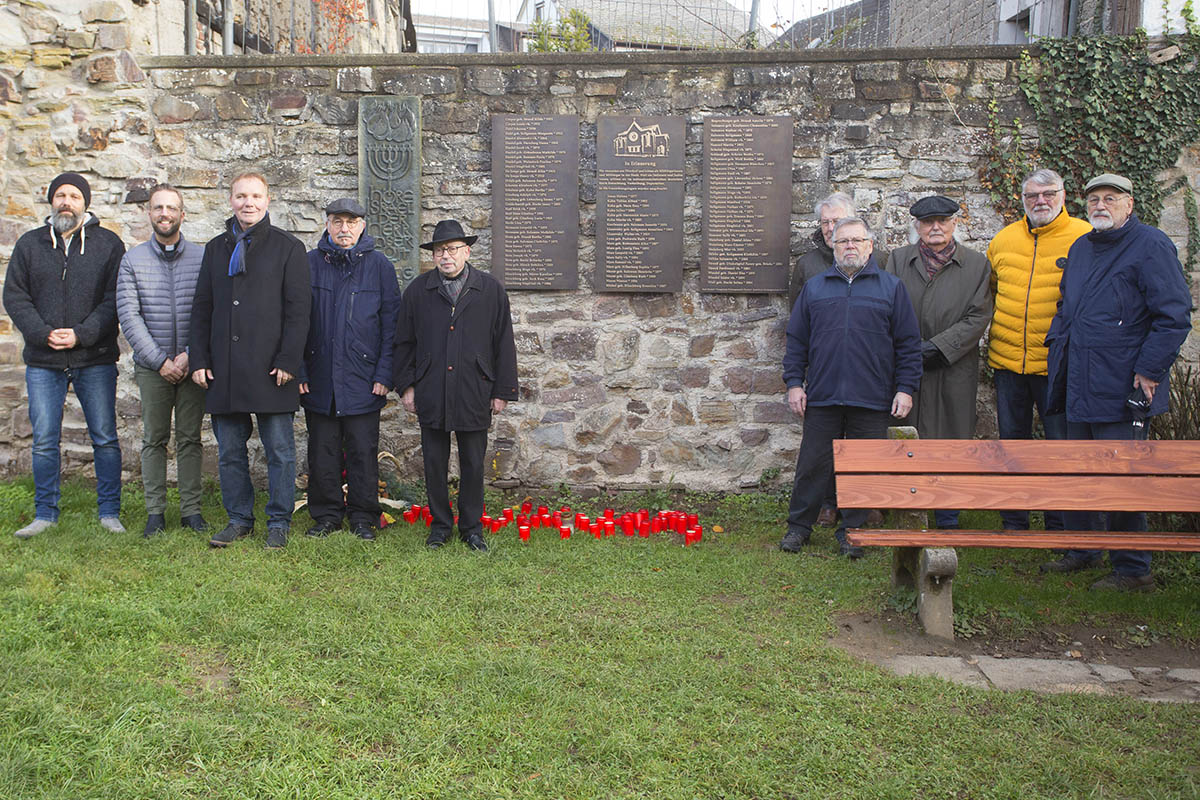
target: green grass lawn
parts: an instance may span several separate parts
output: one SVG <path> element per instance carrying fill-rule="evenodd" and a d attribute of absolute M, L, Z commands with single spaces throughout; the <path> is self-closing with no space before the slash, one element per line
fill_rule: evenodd
<path fill-rule="evenodd" d="M 828 645 L 835 612 L 886 608 L 888 555 L 877 551 L 856 564 L 832 557 L 831 536 L 818 534 L 815 549 L 794 557 L 776 551 L 786 504 L 775 495 L 705 498 L 705 541 L 687 549 L 670 537 L 557 540 L 543 531 L 521 545 L 511 527 L 490 539 L 491 553 L 473 554 L 457 543 L 432 553 L 423 548 L 424 529 L 400 524 L 369 545 L 343 533 L 318 541 L 299 535 L 308 519 L 301 513 L 286 551 L 264 552 L 262 522 L 254 538 L 214 552 L 202 536 L 177 530 L 143 542 L 140 488 L 130 486 L 125 499 L 126 536 L 105 534 L 95 521 L 94 493 L 83 483 L 68 483 L 59 528 L 23 543 L 10 536 L 31 509 L 31 482 L 0 488 L 0 798 L 842 798 L 1170 798 L 1200 796 L 1200 708 L 1109 697 L 1039 695 L 974 690 L 926 678 L 897 678 Z M 1095 595 L 1061 577 L 1036 574 L 1043 552 L 965 552 L 954 592 L 964 617 L 1019 626 L 1055 625 L 1085 619 L 1136 623 L 1181 642 L 1200 640 L 1200 583 L 1194 558 L 1170 560 L 1164 588 L 1149 596 Z M 214 524 L 224 522 L 214 488 L 205 513 Z M 631 497 L 624 509 L 650 501 Z"/>

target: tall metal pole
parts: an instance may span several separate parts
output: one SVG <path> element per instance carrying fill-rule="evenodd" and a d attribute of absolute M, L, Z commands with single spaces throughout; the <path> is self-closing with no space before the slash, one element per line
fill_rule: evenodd
<path fill-rule="evenodd" d="M 758 17 L 760 0 L 752 0 L 749 21 L 749 29 L 747 33 L 747 42 L 755 42 L 755 46 L 760 45 L 757 41 Z"/>
<path fill-rule="evenodd" d="M 224 0 L 223 6 L 222 51 L 222 55 L 232 55 L 234 51 L 234 2 L 237 0 Z"/>
<path fill-rule="evenodd" d="M 489 52 L 498 52 L 497 41 L 497 29 L 495 15 L 494 0 L 488 0 L 488 18 L 489 44 Z"/>
<path fill-rule="evenodd" d="M 196 0 L 186 0 L 185 9 L 184 34 L 185 38 L 185 53 L 189 55 L 196 54 L 196 17 L 197 11 L 196 4 Z"/>

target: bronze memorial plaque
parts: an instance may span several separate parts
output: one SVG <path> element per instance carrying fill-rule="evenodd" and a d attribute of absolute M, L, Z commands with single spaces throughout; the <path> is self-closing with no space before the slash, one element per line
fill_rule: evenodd
<path fill-rule="evenodd" d="M 509 289 L 544 290 L 566 290 L 578 288 L 579 186 L 579 118 L 573 115 L 553 116 L 498 114 L 492 116 L 492 273 Z"/>
<path fill-rule="evenodd" d="M 685 126 L 683 117 L 599 116 L 597 138 L 597 257 L 594 289 L 598 292 L 679 292 L 682 288 L 684 165 Z"/>
<path fill-rule="evenodd" d="M 359 99 L 358 128 L 359 184 L 360 201 L 367 212 L 367 230 L 377 241 L 377 248 L 395 264 L 401 285 L 406 286 L 419 272 L 420 196 L 420 101 L 416 96 L 368 96 Z"/>
<path fill-rule="evenodd" d="M 787 116 L 769 117 L 735 116 L 705 118 L 703 136 L 703 228 L 700 290 L 705 292 L 738 293 L 786 292 L 790 264 L 791 160 L 793 145 L 792 117 Z"/>

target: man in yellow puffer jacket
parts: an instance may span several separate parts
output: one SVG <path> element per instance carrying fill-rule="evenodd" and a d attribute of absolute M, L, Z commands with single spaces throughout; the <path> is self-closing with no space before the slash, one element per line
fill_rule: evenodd
<path fill-rule="evenodd" d="M 1065 257 L 1074 241 L 1093 229 L 1089 223 L 1069 216 L 1064 209 L 1065 195 L 1063 178 L 1051 169 L 1039 169 L 1030 174 L 1022 184 L 1022 198 L 1026 216 L 1002 229 L 991 242 L 986 255 L 991 264 L 995 307 L 989 335 L 989 365 L 993 368 L 996 391 L 998 432 L 1001 439 L 1032 439 L 1033 410 L 1036 405 L 1047 439 L 1067 438 L 1064 414 L 1046 415 L 1047 383 L 1047 350 L 1043 341 L 1058 307 L 1062 271 L 1057 262 Z M 1008 530 L 1029 529 L 1028 509 L 1001 512 L 1003 527 Z M 1063 520 L 1060 512 L 1046 512 L 1046 529 L 1063 530 Z"/>

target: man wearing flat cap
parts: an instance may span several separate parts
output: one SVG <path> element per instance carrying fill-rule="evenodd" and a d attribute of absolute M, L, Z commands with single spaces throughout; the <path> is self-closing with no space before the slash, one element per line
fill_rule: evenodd
<path fill-rule="evenodd" d="M 993 303 L 990 287 L 991 270 L 985 256 L 955 241 L 959 204 L 948 197 L 935 195 L 920 199 L 910 207 L 916 242 L 890 253 L 885 269 L 899 277 L 905 285 L 919 321 L 922 343 L 923 377 L 908 420 L 923 438 L 971 439 L 975 431 L 980 339 L 991 318 Z M 957 510 L 934 510 L 938 528 L 958 528 Z"/>
<path fill-rule="evenodd" d="M 1094 230 L 1078 239 L 1070 248 L 1061 283 L 1062 299 L 1045 340 L 1048 348 L 1049 414 L 1066 409 L 1067 439 L 1145 440 L 1147 419 L 1169 410 L 1169 371 L 1191 329 L 1192 301 L 1174 245 L 1162 231 L 1139 221 L 1134 211 L 1133 185 L 1126 177 L 1108 173 L 1093 178 L 1085 185 L 1086 211 Z M 1149 551 L 1110 551 L 1111 574 L 1094 582 L 1090 588 L 1129 591 L 1153 590 Z M 1146 514 L 1138 512 L 1066 512 L 1066 530 L 1146 531 Z M 1043 571 L 1070 572 L 1101 565 L 1099 551 L 1070 550 L 1060 559 L 1042 565 Z"/>
<path fill-rule="evenodd" d="M 313 521 L 307 535 L 321 538 L 341 528 L 345 520 L 359 540 L 374 540 L 380 514 L 378 498 L 378 452 L 380 413 L 391 386 L 393 347 L 400 292 L 394 264 L 376 247 L 374 238 L 365 232 L 366 212 L 356 200 L 343 197 L 326 206 L 327 225 L 315 249 L 308 251 L 312 298 L 310 321 L 299 390 L 308 430 L 308 508 Z M 343 467 L 347 489 L 343 494 Z"/>
<path fill-rule="evenodd" d="M 425 479 L 432 522 L 426 544 L 434 550 L 446 544 L 454 524 L 447 483 L 451 432 L 455 432 L 459 453 L 460 479 L 458 506 L 458 534 L 472 550 L 487 551 L 482 535 L 484 461 L 491 418 L 518 397 L 516 355 L 509 300 L 500 282 L 469 264 L 470 247 L 478 237 L 466 234 L 458 220 L 438 221 L 430 241 L 419 246 L 432 254 L 435 268 L 414 279 L 404 291 L 395 338 L 393 382 L 407 411 L 417 414 L 420 425 Z"/>
<path fill-rule="evenodd" d="M 51 182 L 46 196 L 52 210 L 44 225 L 20 236 L 12 252 L 3 289 L 4 308 L 23 337 L 29 417 L 32 429 L 32 469 L 35 485 L 34 520 L 14 533 L 19 538 L 29 538 L 54 526 L 59 518 L 60 480 L 60 442 L 64 405 L 69 387 L 73 387 L 85 418 L 93 450 L 100 524 L 111 532 L 125 532 L 119 519 L 122 465 L 115 413 L 118 348 L 117 339 L 116 286 L 118 271 L 125 247 L 117 235 L 102 227 L 90 208 L 91 191 L 87 180 L 75 173 L 62 173 Z"/>

